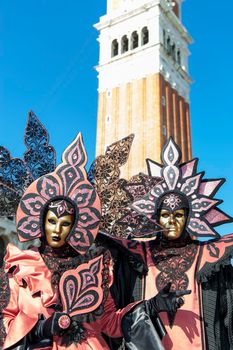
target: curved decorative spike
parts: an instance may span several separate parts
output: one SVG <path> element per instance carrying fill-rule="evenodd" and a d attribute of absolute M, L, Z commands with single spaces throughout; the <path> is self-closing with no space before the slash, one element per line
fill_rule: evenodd
<path fill-rule="evenodd" d="M 79 266 L 74 270 L 70 270 L 65 272 L 62 277 L 60 281 L 59 287 L 62 299 L 63 310 L 71 316 L 82 314 L 89 313 L 93 311 L 98 308 L 102 301 L 103 297 L 103 291 L 101 287 L 102 283 L 103 257 L 101 256 Z"/>
<path fill-rule="evenodd" d="M 206 196 L 210 196 L 213 197 L 214 195 L 222 185 L 225 181 L 225 180 L 223 177 L 222 179 L 206 180 L 202 181 L 199 187 L 198 193 L 202 194 Z"/>
<path fill-rule="evenodd" d="M 187 227 L 188 232 L 192 235 L 199 237 L 219 237 L 219 234 L 212 228 L 204 220 L 196 218 L 191 218 Z"/>
<path fill-rule="evenodd" d="M 117 166 L 121 166 L 125 164 L 128 158 L 129 154 L 132 144 L 134 138 L 134 134 L 130 134 L 130 135 L 114 143 L 107 147 L 105 154 L 105 155 L 111 159 L 112 159 L 119 165 Z"/>
<path fill-rule="evenodd" d="M 172 137 L 170 137 L 164 147 L 162 153 L 161 157 L 164 165 L 177 165 L 179 162 L 181 158 L 181 154 L 179 148 L 175 142 L 174 141 Z"/>
<path fill-rule="evenodd" d="M 162 175 L 167 185 L 169 190 L 174 190 L 177 184 L 179 178 L 180 172 L 180 171 L 177 165 L 181 157 L 181 155 L 178 147 L 175 143 L 173 139 L 173 138 L 170 137 L 167 142 L 162 152 L 162 158 L 164 165 L 163 169 L 162 170 Z"/>
<path fill-rule="evenodd" d="M 202 178 L 204 173 L 199 173 L 197 175 L 187 179 L 184 184 L 183 184 L 181 188 L 181 192 L 182 192 L 187 196 L 189 196 L 193 194 L 199 187 L 199 186 L 201 179 Z"/>
<path fill-rule="evenodd" d="M 189 177 L 193 176 L 196 172 L 198 159 L 196 158 L 192 160 L 183 164 L 180 167 L 183 180 L 184 179 L 188 177 Z"/>
<path fill-rule="evenodd" d="M 87 160 L 87 157 L 85 149 L 83 144 L 82 135 L 80 132 L 76 137 L 74 141 L 66 148 L 62 155 L 62 162 L 59 166 L 59 167 L 65 164 L 69 164 L 73 167 L 81 168 L 80 167 L 84 168 L 86 164 Z"/>
<path fill-rule="evenodd" d="M 152 176 L 157 177 L 161 177 L 162 175 L 162 166 L 155 162 L 150 159 L 146 159 L 147 166 L 148 172 L 149 175 Z"/>
<path fill-rule="evenodd" d="M 200 197 L 192 201 L 192 210 L 195 212 L 199 213 L 203 213 L 209 211 L 212 207 L 216 206 L 222 202 L 222 201 L 212 199 L 202 196 L 204 197 Z"/>
<path fill-rule="evenodd" d="M 110 185 L 119 180 L 120 172 L 120 167 L 125 164 L 128 158 L 132 143 L 134 138 L 133 133 L 119 141 L 115 142 L 109 146 L 107 148 L 105 155 L 101 155 L 96 158 L 92 164 L 88 172 L 88 178 L 91 183 L 96 186 L 99 193 L 100 193 L 104 190 Z"/>
<path fill-rule="evenodd" d="M 170 165 L 168 166 L 167 166 L 162 170 L 162 174 L 165 181 L 167 185 L 169 190 L 174 190 L 177 184 L 179 178 L 179 174 L 180 174 L 179 170 L 176 166 Z"/>
<path fill-rule="evenodd" d="M 23 160 L 18 158 L 11 158 L 10 152 L 3 147 L 0 147 L 0 172 L 1 190 L 2 196 L 1 201 L 5 207 L 4 210 L 1 203 L 0 214 L 1 216 L 11 216 L 15 215 L 16 209 L 20 199 L 24 192 L 33 181 L 39 177 L 49 172 L 52 172 L 55 168 L 55 152 L 52 146 L 48 145 L 48 141 L 49 139 L 48 134 L 33 112 L 29 112 L 29 114 L 24 136 L 24 142 L 28 149 L 24 154 Z"/>
<path fill-rule="evenodd" d="M 216 226 L 220 225 L 224 223 L 228 223 L 233 222 L 233 218 L 223 212 L 218 208 L 214 208 L 209 211 L 209 212 L 205 214 L 205 218 L 211 225 Z"/>
<path fill-rule="evenodd" d="M 47 132 L 36 116 L 33 112 L 34 111 L 30 111 L 28 114 L 28 119 L 25 130 L 24 139 L 25 144 L 28 148 L 33 150 L 37 149 L 41 146 L 44 145 L 44 146 L 48 144 L 48 139 L 49 137 Z"/>
<path fill-rule="evenodd" d="M 51 172 L 55 169 L 56 163 L 56 157 L 54 148 L 49 144 L 49 136 L 46 130 L 32 111 L 30 111 L 29 114 L 24 136 L 24 142 L 28 150 L 24 153 L 24 157 L 23 159 L 32 176 L 34 180 L 46 174 Z"/>

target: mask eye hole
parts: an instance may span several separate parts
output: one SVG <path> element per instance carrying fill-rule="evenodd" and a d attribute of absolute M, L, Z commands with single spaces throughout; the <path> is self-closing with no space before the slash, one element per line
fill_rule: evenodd
<path fill-rule="evenodd" d="M 72 224 L 70 222 L 66 221 L 62 223 L 62 226 L 64 227 L 68 227 Z"/>
<path fill-rule="evenodd" d="M 169 216 L 169 214 L 168 213 L 164 213 L 160 215 L 164 218 L 168 218 Z"/>
<path fill-rule="evenodd" d="M 184 214 L 178 213 L 174 216 L 176 216 L 176 218 L 180 218 L 184 216 L 182 215 Z"/>
<path fill-rule="evenodd" d="M 48 222 L 53 225 L 57 224 L 56 223 L 55 220 L 50 218 L 49 220 L 48 218 Z"/>

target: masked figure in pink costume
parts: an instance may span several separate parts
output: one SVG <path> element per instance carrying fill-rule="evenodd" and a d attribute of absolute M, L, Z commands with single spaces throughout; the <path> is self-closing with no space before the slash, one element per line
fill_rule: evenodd
<path fill-rule="evenodd" d="M 186 293 L 169 292 L 169 288 L 165 287 L 158 295 L 144 302 L 132 303 L 121 310 L 117 310 L 110 291 L 114 279 L 110 252 L 104 248 L 95 246 L 94 242 L 98 231 L 101 214 L 101 207 L 99 198 L 96 191 L 88 180 L 84 167 L 87 160 L 80 134 L 74 142 L 65 150 L 61 164 L 52 172 L 39 178 L 31 183 L 23 194 L 17 210 L 16 222 L 19 241 L 25 242 L 39 238 L 41 242 L 41 247 L 25 250 L 21 250 L 10 243 L 7 248 L 4 267 L 8 278 L 8 288 L 9 296 L 4 298 L 5 302 L 2 312 L 2 317 L 5 333 L 4 349 L 59 349 L 65 348 L 85 350 L 92 349 L 109 349 L 102 333 L 112 337 L 122 336 L 122 325 L 124 318 L 130 314 L 130 321 L 124 322 L 126 328 L 124 332 L 136 333 L 131 335 L 131 344 L 134 349 L 142 349 L 146 345 L 155 350 L 161 350 L 163 347 L 149 316 L 156 316 L 159 311 L 166 311 L 173 316 L 182 302 L 179 297 Z M 147 323 L 150 335 L 139 333 L 134 329 L 135 319 L 141 316 L 137 325 Z M 13 189 L 8 186 L 8 198 L 11 191 L 14 196 Z"/>
<path fill-rule="evenodd" d="M 225 179 L 203 180 L 204 173 L 197 173 L 197 158 L 183 164 L 179 163 L 181 156 L 179 149 L 171 137 L 167 142 L 162 153 L 162 166 L 148 159 L 149 178 L 162 178 L 148 193 L 135 199 L 131 205 L 132 213 L 127 212 L 118 219 L 118 223 L 131 225 L 135 222 L 138 214 L 141 221 L 146 220 L 142 230 L 131 230 L 130 236 L 131 240 L 126 241 L 119 238 L 110 239 L 105 235 L 106 246 L 110 249 L 118 251 L 118 261 L 115 265 L 122 274 L 121 284 L 128 284 L 129 293 L 126 297 L 122 292 L 122 306 L 125 300 L 129 302 L 144 298 L 147 299 L 164 288 L 170 282 L 173 290 L 184 291 L 188 289 L 193 290 L 190 295 L 185 296 L 185 305 L 179 310 L 174 318 L 169 319 L 165 313 L 159 314 L 167 331 L 162 341 L 166 350 L 228 350 L 233 349 L 233 325 L 232 321 L 233 311 L 232 303 L 233 299 L 233 269 L 231 263 L 231 259 L 233 255 L 233 235 L 219 236 L 214 227 L 222 223 L 233 221 L 230 217 L 216 207 L 222 202 L 213 197 Z M 133 193 L 134 189 L 126 183 L 125 190 Z M 200 242 L 197 238 L 211 237 L 211 240 Z M 124 260 L 124 269 L 121 268 L 121 253 Z M 153 235 L 153 224 L 157 232 Z M 158 223 L 161 227 L 158 234 Z M 111 229 L 107 232 L 112 234 Z"/>

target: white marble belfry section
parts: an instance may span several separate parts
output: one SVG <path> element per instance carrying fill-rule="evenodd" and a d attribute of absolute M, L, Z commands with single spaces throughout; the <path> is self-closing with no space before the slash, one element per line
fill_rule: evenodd
<path fill-rule="evenodd" d="M 100 32 L 98 40 L 100 47 L 99 63 L 97 67 L 99 84 L 98 88 L 99 92 L 105 91 L 154 74 L 161 73 L 165 79 L 171 84 L 186 101 L 189 101 L 189 88 L 191 81 L 188 71 L 188 59 L 189 53 L 188 46 L 192 40 L 182 23 L 172 10 L 173 2 L 164 0 L 108 0 L 107 7 L 107 14 L 101 17 L 99 22 L 94 27 Z M 123 36 L 127 36 L 129 43 L 129 48 L 127 52 L 122 53 L 122 46 L 121 44 Z M 132 32 L 136 32 L 138 36 L 138 47 L 132 49 L 131 44 Z M 142 45 L 142 32 L 143 28 L 147 28 L 149 36 L 148 43 Z M 113 56 L 111 44 L 115 39 L 118 44 L 118 54 Z M 169 48 L 175 47 L 175 55 L 180 57 L 175 59 L 171 54 L 167 55 L 167 46 L 169 40 Z"/>

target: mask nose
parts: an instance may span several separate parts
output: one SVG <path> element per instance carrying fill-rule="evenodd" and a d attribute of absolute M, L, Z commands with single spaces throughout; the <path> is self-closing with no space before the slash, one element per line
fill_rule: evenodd
<path fill-rule="evenodd" d="M 56 233 L 60 233 L 61 231 L 61 226 L 58 222 L 55 226 L 54 231 Z"/>
<path fill-rule="evenodd" d="M 169 221 L 169 223 L 174 224 L 175 223 L 175 219 L 173 214 L 170 214 Z"/>

